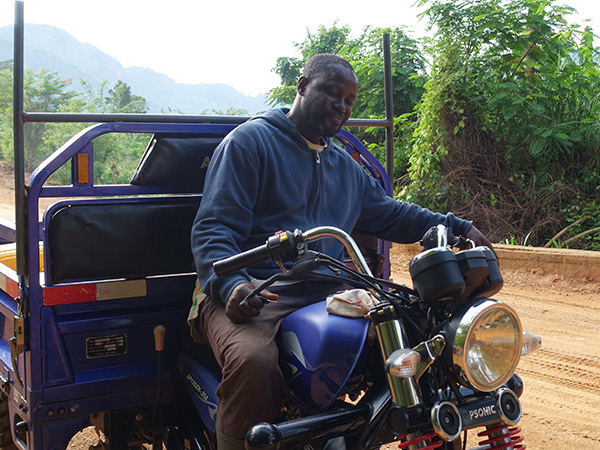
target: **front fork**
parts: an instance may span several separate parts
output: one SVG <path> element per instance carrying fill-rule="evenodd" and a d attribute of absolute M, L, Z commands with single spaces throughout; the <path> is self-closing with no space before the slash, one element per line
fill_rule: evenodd
<path fill-rule="evenodd" d="M 380 346 L 381 354 L 385 362 L 396 350 L 410 348 L 407 341 L 401 322 L 395 319 L 378 322 L 375 326 Z M 387 373 L 387 377 L 390 388 L 390 392 L 395 404 L 408 408 L 417 405 L 421 403 L 421 394 L 420 389 L 415 377 L 403 378 L 394 377 Z M 388 305 L 377 311 L 384 311 L 380 315 L 388 313 L 393 313 L 393 306 Z M 389 308 L 389 312 L 385 310 Z"/>
<path fill-rule="evenodd" d="M 381 305 L 370 311 L 369 316 L 373 323 L 377 334 L 383 361 L 387 361 L 396 350 L 411 348 L 408 343 L 401 321 L 395 318 L 394 306 L 389 304 Z M 422 397 L 420 388 L 415 377 L 399 378 L 386 373 L 392 399 L 396 405 L 405 408 L 410 408 L 422 404 Z M 418 432 L 410 433 L 405 436 L 407 442 L 412 444 L 408 447 L 400 447 L 412 450 L 437 447 L 430 447 L 433 441 L 440 442 L 435 433 L 429 434 L 425 434 Z"/>

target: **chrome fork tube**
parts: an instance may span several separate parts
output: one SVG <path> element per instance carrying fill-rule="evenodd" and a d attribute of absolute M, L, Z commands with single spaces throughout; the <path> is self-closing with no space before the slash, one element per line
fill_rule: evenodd
<path fill-rule="evenodd" d="M 379 323 L 375 326 L 383 358 L 385 362 L 395 350 L 406 348 L 410 348 L 407 343 L 405 335 L 400 321 L 394 319 Z M 387 373 L 388 380 L 392 397 L 394 401 L 398 406 L 409 407 L 417 405 L 421 402 L 421 395 L 419 387 L 414 377 L 406 378 L 402 378 L 394 377 Z"/>
<path fill-rule="evenodd" d="M 393 352 L 398 349 L 409 348 L 401 321 L 394 319 L 377 323 L 375 327 L 378 337 L 382 356 L 385 362 Z M 415 406 L 422 403 L 422 399 L 420 389 L 415 377 L 403 378 L 393 377 L 388 372 L 387 377 L 391 395 L 394 402 L 397 406 L 408 408 Z M 414 441 L 408 448 L 411 450 L 417 450 L 428 446 L 429 440 L 422 440 L 423 433 L 418 432 L 414 433 L 410 433 L 404 436 L 407 442 Z"/>

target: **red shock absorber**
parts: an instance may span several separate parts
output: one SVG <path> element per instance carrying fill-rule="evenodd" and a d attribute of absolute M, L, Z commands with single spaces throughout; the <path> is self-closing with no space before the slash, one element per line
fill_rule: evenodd
<path fill-rule="evenodd" d="M 521 432 L 521 429 L 517 427 L 509 427 L 504 424 L 500 426 L 478 433 L 478 436 L 482 437 L 484 436 L 488 438 L 480 442 L 480 446 L 489 445 L 489 450 L 497 450 L 506 449 L 510 447 L 516 450 L 525 450 L 526 446 L 520 442 L 524 441 L 522 437 L 517 434 Z"/>
<path fill-rule="evenodd" d="M 399 444 L 399 449 L 406 449 L 413 445 L 427 440 L 432 439 L 432 442 L 428 445 L 424 447 L 420 448 L 420 450 L 432 450 L 437 448 L 443 445 L 443 441 L 441 441 L 434 431 L 430 433 L 424 435 L 414 439 L 408 440 Z M 407 439 L 407 435 L 403 435 L 399 438 L 403 440 Z"/>

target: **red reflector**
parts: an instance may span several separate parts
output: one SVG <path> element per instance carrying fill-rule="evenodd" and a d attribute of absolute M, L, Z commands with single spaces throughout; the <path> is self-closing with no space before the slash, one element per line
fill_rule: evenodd
<path fill-rule="evenodd" d="M 96 292 L 96 284 L 90 284 L 86 285 L 75 285 L 71 286 L 49 287 L 44 290 L 44 305 L 56 305 L 95 301 L 97 297 Z"/>

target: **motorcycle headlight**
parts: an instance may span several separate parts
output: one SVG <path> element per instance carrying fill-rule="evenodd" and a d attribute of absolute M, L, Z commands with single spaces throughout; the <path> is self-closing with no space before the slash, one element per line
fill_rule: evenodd
<path fill-rule="evenodd" d="M 515 371 L 521 355 L 523 335 L 521 324 L 516 312 L 506 304 L 490 299 L 481 299 L 470 305 L 465 305 L 455 312 L 447 328 L 448 342 L 452 352 L 451 358 L 462 384 L 480 391 L 488 392 L 496 390 L 507 382 Z"/>

